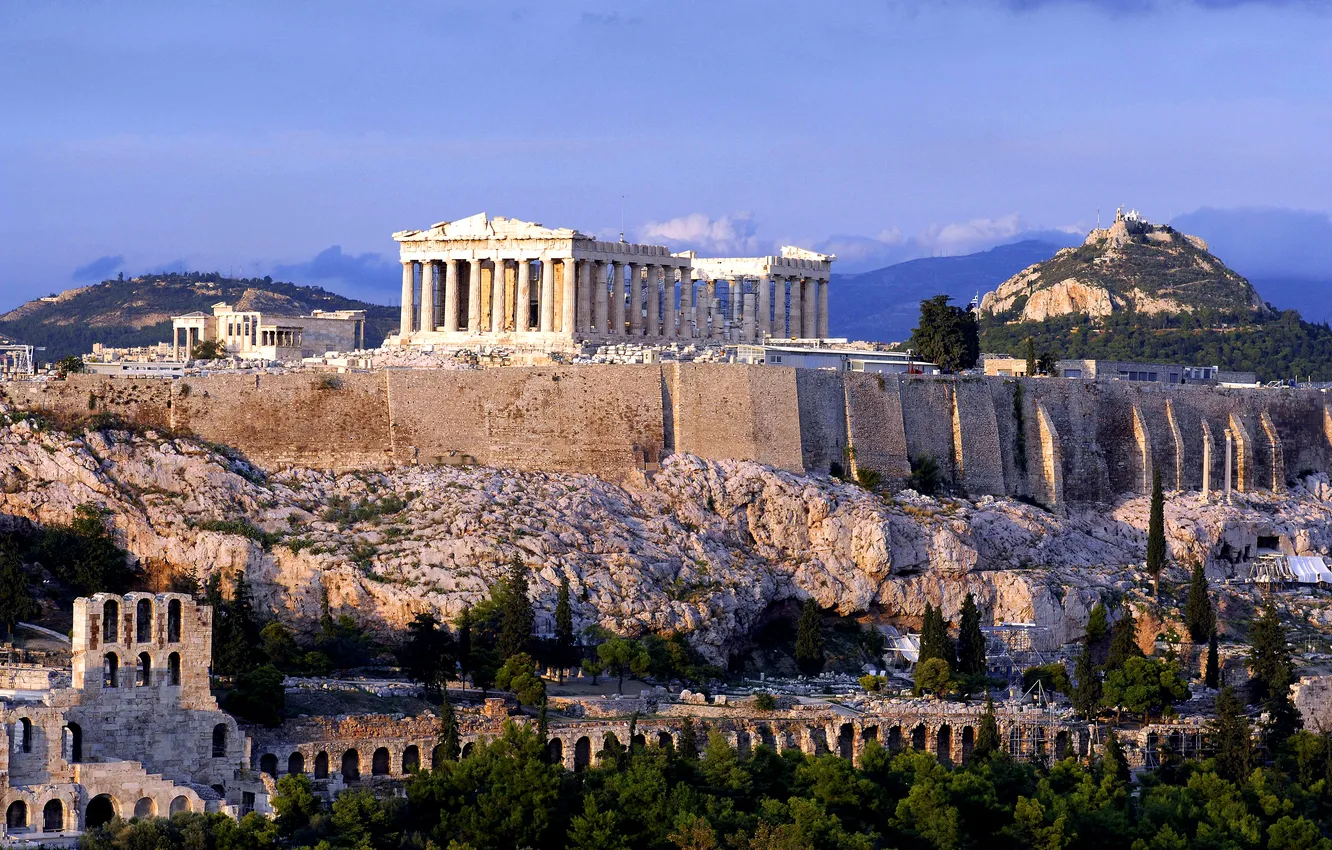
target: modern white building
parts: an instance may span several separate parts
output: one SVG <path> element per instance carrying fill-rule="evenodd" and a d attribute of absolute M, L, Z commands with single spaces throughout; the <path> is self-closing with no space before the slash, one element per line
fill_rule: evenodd
<path fill-rule="evenodd" d="M 823 369 L 837 371 L 870 372 L 893 374 L 915 374 L 938 375 L 941 370 L 937 365 L 923 360 L 909 352 L 881 351 L 865 349 L 829 347 L 821 345 L 778 344 L 738 346 L 737 360 L 742 363 L 761 365 L 786 366 L 805 369 Z"/>

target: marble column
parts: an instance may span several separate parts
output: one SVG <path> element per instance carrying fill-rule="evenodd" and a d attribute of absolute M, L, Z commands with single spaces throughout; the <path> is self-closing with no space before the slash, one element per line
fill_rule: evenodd
<path fill-rule="evenodd" d="M 422 333 L 434 331 L 436 322 L 435 312 L 436 292 L 436 277 L 435 262 L 426 259 L 422 264 L 421 304 L 420 308 L 419 329 Z"/>
<path fill-rule="evenodd" d="M 742 278 L 736 278 L 728 281 L 728 297 L 730 301 L 730 325 L 728 339 L 735 340 L 740 337 L 742 322 L 744 283 Z"/>
<path fill-rule="evenodd" d="M 588 260 L 581 264 L 577 281 L 577 308 L 576 331 L 583 336 L 591 332 L 591 307 L 592 281 L 595 262 Z"/>
<path fill-rule="evenodd" d="M 818 339 L 829 339 L 828 289 L 831 280 L 825 279 L 817 282 L 818 292 L 817 302 L 818 308 L 817 331 Z"/>
<path fill-rule="evenodd" d="M 626 315 L 625 304 L 625 285 L 626 265 L 620 262 L 612 262 L 613 272 L 612 319 L 610 324 L 609 331 L 612 335 L 621 336 L 625 334 Z"/>
<path fill-rule="evenodd" d="M 553 332 L 554 320 L 554 264 L 550 256 L 543 256 L 541 260 L 541 279 L 539 303 L 540 332 L 545 333 Z"/>
<path fill-rule="evenodd" d="M 531 295 L 530 288 L 530 259 L 520 259 L 517 264 L 517 280 L 515 302 L 515 331 L 521 333 L 529 332 Z"/>
<path fill-rule="evenodd" d="M 629 311 L 630 335 L 637 337 L 643 334 L 643 286 L 641 276 L 642 265 L 636 264 L 629 264 L 629 282 L 630 304 Z"/>
<path fill-rule="evenodd" d="M 813 279 L 806 278 L 802 283 L 803 295 L 802 299 L 803 307 L 803 338 L 812 339 L 817 336 L 817 318 L 816 314 L 817 304 L 817 285 Z"/>
<path fill-rule="evenodd" d="M 560 328 L 561 333 L 572 338 L 576 335 L 574 327 L 576 315 L 577 267 L 578 263 L 576 259 L 570 257 L 562 260 L 561 322 Z"/>
<path fill-rule="evenodd" d="M 699 293 L 691 274 L 689 279 L 688 288 L 688 295 L 690 312 L 691 332 L 691 338 L 699 338 L 704 335 L 703 330 L 703 319 L 699 307 Z"/>
<path fill-rule="evenodd" d="M 448 259 L 445 264 L 444 330 L 449 333 L 458 331 L 459 261 L 454 259 Z"/>
<path fill-rule="evenodd" d="M 756 334 L 760 343 L 770 335 L 771 324 L 771 305 L 770 301 L 771 295 L 772 281 L 765 277 L 759 279 L 758 286 Z"/>
<path fill-rule="evenodd" d="M 494 268 L 492 277 L 491 298 L 491 327 L 492 333 L 499 334 L 505 330 L 505 268 L 508 262 L 498 257 L 493 260 Z"/>
<path fill-rule="evenodd" d="M 595 297 L 594 319 L 596 332 L 603 336 L 608 333 L 610 300 L 608 290 L 609 283 L 608 278 L 612 266 L 605 262 L 596 262 L 592 276 L 594 281 Z"/>
<path fill-rule="evenodd" d="M 663 288 L 664 308 L 664 325 L 663 334 L 665 338 L 673 340 L 677 335 L 678 316 L 675 293 L 676 285 L 676 269 L 672 267 L 665 267 L 664 272 Z"/>
<path fill-rule="evenodd" d="M 803 283 L 800 279 L 792 277 L 788 279 L 790 290 L 790 302 L 787 337 L 792 338 L 800 338 L 803 328 L 803 304 L 802 295 Z"/>
<path fill-rule="evenodd" d="M 741 293 L 742 303 L 741 340 L 747 343 L 755 342 L 756 324 L 756 293 Z"/>
<path fill-rule="evenodd" d="M 662 276 L 663 266 L 653 264 L 647 266 L 646 277 L 646 310 L 647 314 L 646 321 L 645 335 L 654 338 L 660 336 L 659 314 L 660 294 L 660 284 Z"/>
<path fill-rule="evenodd" d="M 469 278 L 468 309 L 467 329 L 469 333 L 481 333 L 483 328 L 483 319 L 481 315 L 482 297 L 482 272 L 480 260 L 474 259 L 469 262 L 468 274 Z"/>
<path fill-rule="evenodd" d="M 400 320 L 400 338 L 405 340 L 412 332 L 414 309 L 413 301 L 414 297 L 414 262 L 406 261 L 401 264 L 403 269 L 402 284 L 402 294 Z"/>
<path fill-rule="evenodd" d="M 708 280 L 705 289 L 709 329 L 707 336 L 713 339 L 721 339 L 724 335 L 724 322 L 715 280 Z"/>

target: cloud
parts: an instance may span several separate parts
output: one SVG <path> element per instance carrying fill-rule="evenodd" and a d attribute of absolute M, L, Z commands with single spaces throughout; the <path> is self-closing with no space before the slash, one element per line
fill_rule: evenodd
<path fill-rule="evenodd" d="M 102 281 L 124 265 L 125 259 L 122 255 L 107 255 L 98 258 L 84 265 L 77 267 L 73 272 L 71 279 L 75 281 Z"/>
<path fill-rule="evenodd" d="M 1058 6 L 1080 6 L 1098 8 L 1113 14 L 1145 14 L 1165 8 L 1182 6 L 1198 8 L 1207 11 L 1229 10 L 1249 6 L 1283 8 L 1302 8 L 1314 11 L 1326 11 L 1321 0 L 1003 0 L 1003 4 L 1013 11 L 1025 12 Z"/>
<path fill-rule="evenodd" d="M 641 23 L 642 18 L 636 17 L 623 18 L 618 12 L 603 13 L 591 12 L 583 12 L 580 18 L 581 24 L 607 27 L 620 26 L 635 26 Z"/>
<path fill-rule="evenodd" d="M 1043 241 L 1062 246 L 1081 243 L 1084 234 L 1082 228 L 1074 226 L 1052 229 L 1035 229 L 1016 212 L 994 218 L 975 218 L 964 221 L 931 226 L 913 235 L 906 235 L 897 227 L 884 229 L 876 236 L 852 235 L 836 235 L 816 245 L 814 249 L 838 255 L 837 270 L 848 273 L 871 270 L 921 257 L 966 255 L 1004 244 L 1027 240 Z"/>
<path fill-rule="evenodd" d="M 1332 220 L 1325 213 L 1281 208 L 1242 208 L 1228 209 L 1203 208 L 1173 218 L 1171 224 L 1183 232 L 1202 237 L 1215 255 L 1236 271 L 1247 276 L 1262 275 L 1280 275 L 1325 279 L 1332 278 Z"/>
<path fill-rule="evenodd" d="M 695 213 L 661 222 L 648 222 L 640 228 L 637 237 L 642 242 L 663 243 L 677 251 L 693 249 L 704 255 L 721 256 L 761 256 L 771 253 L 772 244 L 757 237 L 756 223 L 751 212 L 740 212 L 714 219 L 703 213 Z"/>
<path fill-rule="evenodd" d="M 275 265 L 271 272 L 275 278 L 301 284 L 318 284 L 350 296 L 381 303 L 399 294 L 401 271 L 397 261 L 378 253 L 348 254 L 343 252 L 341 246 L 334 245 L 320 252 L 308 261 Z"/>

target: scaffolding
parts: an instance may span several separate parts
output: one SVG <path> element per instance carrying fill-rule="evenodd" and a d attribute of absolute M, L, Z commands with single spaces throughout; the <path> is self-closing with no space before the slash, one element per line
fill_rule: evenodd
<path fill-rule="evenodd" d="M 34 360 L 34 346 L 14 344 L 0 344 L 0 376 L 12 378 L 27 377 L 35 375 Z"/>

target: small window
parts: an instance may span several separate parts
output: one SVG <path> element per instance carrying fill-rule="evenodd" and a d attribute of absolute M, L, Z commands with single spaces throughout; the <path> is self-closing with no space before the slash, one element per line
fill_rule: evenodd
<path fill-rule="evenodd" d="M 172 686 L 179 686 L 181 678 L 181 659 L 178 653 L 173 652 L 168 657 L 168 684 Z"/>
<path fill-rule="evenodd" d="M 104 642 L 111 643 L 117 642 L 117 635 L 119 615 L 119 608 L 118 603 L 114 600 L 109 600 L 105 602 L 103 609 L 103 638 Z"/>
<path fill-rule="evenodd" d="M 151 642 L 153 621 L 151 600 L 141 598 L 136 605 L 136 642 L 145 643 Z"/>
<path fill-rule="evenodd" d="M 29 718 L 24 717 L 19 720 L 19 735 L 21 751 L 29 754 L 32 750 L 32 724 Z"/>
<path fill-rule="evenodd" d="M 178 599 L 173 599 L 168 602 L 167 625 L 167 641 L 173 643 L 180 641 L 181 627 L 181 601 Z"/>
<path fill-rule="evenodd" d="M 214 726 L 212 734 L 212 757 L 218 758 L 227 756 L 227 726 L 223 723 L 219 723 Z"/>
<path fill-rule="evenodd" d="M 137 687 L 145 687 L 151 684 L 151 659 L 149 654 L 145 652 L 138 655 L 135 683 Z"/>
<path fill-rule="evenodd" d="M 118 669 L 119 663 L 118 658 L 115 653 L 107 653 L 104 657 L 104 688 L 114 688 L 118 687 Z"/>

